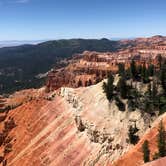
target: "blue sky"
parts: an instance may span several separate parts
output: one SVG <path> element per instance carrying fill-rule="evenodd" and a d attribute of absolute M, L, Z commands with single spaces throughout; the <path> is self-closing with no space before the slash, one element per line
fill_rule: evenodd
<path fill-rule="evenodd" d="M 105 37 L 110 38 L 123 38 L 143 36 L 150 36 L 159 34 L 162 35 L 166 35 L 166 0 L 0 0 L 0 40 L 34 40 L 49 39 L 72 38 L 101 38 Z"/>

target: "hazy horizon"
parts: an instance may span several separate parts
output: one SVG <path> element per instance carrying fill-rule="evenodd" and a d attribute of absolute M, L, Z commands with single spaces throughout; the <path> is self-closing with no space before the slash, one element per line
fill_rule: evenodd
<path fill-rule="evenodd" d="M 6 47 L 17 46 L 23 45 L 26 44 L 33 44 L 31 45 L 39 44 L 43 42 L 58 40 L 63 40 L 78 39 L 97 39 L 99 40 L 105 38 L 105 37 L 101 38 L 67 38 L 55 39 L 57 38 L 53 39 L 49 39 L 33 40 L 0 40 L 0 48 Z M 153 37 L 151 36 L 139 36 L 135 37 L 121 38 L 120 37 L 112 38 L 107 38 L 106 36 L 106 39 L 115 41 L 122 40 L 132 40 L 137 38 L 146 37 Z M 160 34 L 155 34 L 157 35 L 152 35 L 154 36 L 159 35 L 160 37 Z"/>

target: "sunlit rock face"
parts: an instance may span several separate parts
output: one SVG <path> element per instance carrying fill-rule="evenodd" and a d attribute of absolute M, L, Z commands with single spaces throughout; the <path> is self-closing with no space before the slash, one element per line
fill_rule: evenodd
<path fill-rule="evenodd" d="M 126 153 L 116 161 L 115 161 L 113 165 L 115 166 L 150 166 L 160 166 L 161 163 L 161 166 L 164 166 L 165 163 L 164 162 L 166 161 L 164 157 L 163 159 L 150 163 L 148 163 L 144 165 L 143 159 L 142 146 L 145 140 L 147 140 L 149 141 L 150 153 L 150 158 L 152 161 L 153 155 L 157 152 L 158 152 L 157 144 L 158 134 L 158 130 L 159 124 L 161 121 L 162 119 L 164 127 L 166 128 L 166 113 L 156 119 L 153 123 L 151 128 L 147 130 L 143 136 L 140 140 L 137 145 L 132 148 Z M 112 166 L 112 164 L 107 164 L 111 166 Z"/>
<path fill-rule="evenodd" d="M 118 69 L 118 64 L 121 63 L 125 64 L 125 68 L 129 67 L 132 60 L 134 60 L 138 66 L 143 64 L 147 65 L 154 64 L 157 68 L 158 62 L 157 60 L 159 55 L 166 57 L 166 38 L 159 36 L 155 36 L 151 38 L 139 38 L 134 40 L 120 41 L 121 46 L 122 48 L 115 52 L 106 52 L 104 53 L 84 51 L 82 54 L 75 55 L 73 59 L 70 64 L 66 67 L 61 69 L 55 70 L 50 71 L 48 75 L 47 86 L 48 91 L 54 90 L 60 88 L 61 86 L 76 87 L 87 86 L 98 83 L 98 82 L 107 77 L 110 72 L 116 73 Z"/>
<path fill-rule="evenodd" d="M 157 67 L 158 62 L 157 59 L 159 52 L 155 50 L 144 50 L 140 49 L 142 50 L 137 50 L 134 53 L 129 50 L 126 53 L 126 50 L 124 51 L 113 53 L 107 53 L 89 52 L 87 51 L 83 53 L 81 57 L 78 61 L 71 64 L 65 68 L 57 70 L 54 70 L 49 73 L 48 76 L 47 86 L 49 91 L 57 89 L 61 87 L 62 86 L 75 87 L 88 86 L 96 83 L 107 77 L 110 72 L 116 73 L 118 70 L 118 64 L 120 63 L 124 63 L 126 70 L 130 65 L 131 61 L 133 60 L 135 61 L 137 65 L 142 65 L 144 64 L 148 66 L 148 65 L 153 64 Z M 165 52 L 164 56 L 165 54 L 166 56 L 166 50 Z"/>
<path fill-rule="evenodd" d="M 75 89 L 62 87 L 59 91 L 55 91 L 50 93 L 45 93 L 44 88 L 37 90 L 22 91 L 10 97 L 9 105 L 21 101 L 21 104 L 14 109 L 10 110 L 0 124 L 2 145 L 0 149 L 0 155 L 2 158 L 2 162 L 10 166 L 57 166 L 61 165 L 64 166 L 69 165 L 73 166 L 82 165 L 123 165 L 122 163 L 135 166 L 139 163 L 143 164 L 142 157 L 141 148 L 143 140 L 147 139 L 151 142 L 150 147 L 154 152 L 156 149 L 156 144 L 157 126 L 160 119 L 165 118 L 165 114 L 153 123 L 153 119 L 147 115 L 142 116 L 139 110 L 131 112 L 127 110 L 125 112 L 119 111 L 114 102 L 109 104 L 102 89 L 102 82 L 95 85 Z M 136 146 L 131 145 L 127 142 L 129 125 L 134 125 L 136 124 L 139 129 L 139 136 L 142 138 Z M 26 95 L 32 100 L 27 100 Z M 153 129 L 148 129 L 150 124 Z M 145 130 L 146 133 L 144 137 Z"/>
<path fill-rule="evenodd" d="M 47 86 L 40 89 L 33 89 L 20 91 L 8 97 L 0 97 L 0 108 L 2 112 L 0 116 L 0 165 L 13 166 L 77 166 L 81 165 L 88 166 L 94 165 L 101 166 L 105 165 L 112 166 L 139 166 L 143 165 L 142 143 L 148 139 L 151 152 L 151 158 L 157 150 L 157 145 L 158 125 L 161 119 L 166 128 L 166 115 L 152 117 L 147 113 L 142 114 L 141 110 L 129 111 L 126 105 L 126 111 L 120 111 L 114 101 L 108 102 L 102 88 L 103 82 L 99 82 L 108 76 L 109 71 L 117 73 L 118 63 L 124 63 L 127 69 L 133 59 L 137 65 L 146 63 L 146 65 L 153 63 L 157 67 L 158 63 L 157 58 L 162 51 L 162 56 L 165 57 L 165 50 L 160 42 L 162 37 L 154 37 L 158 44 L 151 39 L 138 39 L 132 42 L 138 43 L 131 48 L 123 49 L 116 52 L 110 52 L 102 53 L 85 51 L 85 52 L 76 56 L 66 68 L 62 68 L 58 70 L 53 70 L 49 73 L 48 78 Z M 138 133 L 140 140 L 136 146 L 129 144 L 128 135 L 129 127 L 136 125 L 139 130 Z M 135 87 L 141 90 L 145 89 L 144 85 L 140 83 Z M 116 86 L 120 77 L 116 74 L 114 84 Z M 153 43 L 149 46 L 147 40 Z M 142 47 L 143 42 L 147 47 Z M 124 41 L 127 43 L 130 41 Z"/>

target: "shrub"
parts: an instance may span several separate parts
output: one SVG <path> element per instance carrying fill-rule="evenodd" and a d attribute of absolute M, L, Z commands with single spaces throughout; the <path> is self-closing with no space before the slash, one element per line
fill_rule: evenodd
<path fill-rule="evenodd" d="M 153 160 L 155 160 L 159 158 L 159 153 L 156 152 L 153 156 Z"/>
<path fill-rule="evenodd" d="M 120 97 L 115 97 L 115 100 L 116 104 L 120 111 L 125 111 L 125 104 L 118 98 Z"/>
<path fill-rule="evenodd" d="M 129 140 L 131 144 L 136 144 L 138 142 L 139 138 L 136 134 L 138 131 L 138 129 L 135 124 L 135 127 L 131 126 L 129 128 L 128 137 L 129 135 Z"/>

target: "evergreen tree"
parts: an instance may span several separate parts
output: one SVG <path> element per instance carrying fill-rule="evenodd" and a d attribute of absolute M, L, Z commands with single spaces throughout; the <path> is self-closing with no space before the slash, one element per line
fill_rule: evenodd
<path fill-rule="evenodd" d="M 146 64 L 144 62 L 142 69 L 141 77 L 143 82 L 146 83 L 150 82 L 149 81 L 149 75 L 148 71 L 146 67 Z"/>
<path fill-rule="evenodd" d="M 157 58 L 158 63 L 159 65 L 160 70 L 161 69 L 162 61 L 162 57 L 160 53 Z"/>
<path fill-rule="evenodd" d="M 144 83 L 148 83 L 149 81 L 149 73 L 147 69 L 145 69 L 145 72 Z"/>
<path fill-rule="evenodd" d="M 132 78 L 131 69 L 129 67 L 125 72 L 125 76 L 127 79 L 131 79 Z"/>
<path fill-rule="evenodd" d="M 144 62 L 142 69 L 141 76 L 143 82 L 145 77 L 146 66 Z"/>
<path fill-rule="evenodd" d="M 166 156 L 166 133 L 165 129 L 163 125 L 163 124 L 162 120 L 160 123 L 158 133 L 159 131 L 158 138 L 158 144 L 159 156 L 162 157 Z"/>
<path fill-rule="evenodd" d="M 166 60 L 163 65 L 162 63 L 161 69 L 160 80 L 161 78 L 161 83 L 165 93 L 166 95 Z"/>
<path fill-rule="evenodd" d="M 148 85 L 148 87 L 147 94 L 150 99 L 152 96 L 152 87 L 150 82 Z"/>
<path fill-rule="evenodd" d="M 107 83 L 104 82 L 103 85 L 104 92 L 106 93 L 106 96 L 109 101 L 112 99 L 113 95 L 114 85 L 113 87 L 114 78 L 111 73 L 108 78 Z"/>
<path fill-rule="evenodd" d="M 120 111 L 125 111 L 125 104 L 119 99 L 120 98 L 116 96 L 115 98 L 115 102 Z"/>
<path fill-rule="evenodd" d="M 119 63 L 121 64 L 118 64 L 118 72 L 120 76 L 124 76 L 125 74 L 125 67 L 123 63 Z"/>
<path fill-rule="evenodd" d="M 157 104 L 157 95 L 158 91 L 157 90 L 157 86 L 155 81 L 153 81 L 152 92 L 152 96 L 153 104 Z"/>
<path fill-rule="evenodd" d="M 153 76 L 154 74 L 154 65 L 152 63 L 150 66 L 149 64 L 148 70 L 149 76 Z"/>
<path fill-rule="evenodd" d="M 160 115 L 166 112 L 166 96 L 162 95 L 158 97 L 158 106 Z"/>
<path fill-rule="evenodd" d="M 137 71 L 135 61 L 133 59 L 130 65 L 131 73 L 133 79 L 135 79 L 137 75 Z"/>
<path fill-rule="evenodd" d="M 124 100 L 127 96 L 127 86 L 126 81 L 124 77 L 121 77 L 118 84 L 118 89 L 120 93 L 120 95 Z"/>
<path fill-rule="evenodd" d="M 153 92 L 151 83 L 148 84 L 148 89 L 145 96 L 144 100 L 143 104 L 144 102 L 144 111 L 148 113 L 151 113 L 153 110 L 153 100 L 152 102 L 153 97 L 151 96 L 153 96 Z"/>
<path fill-rule="evenodd" d="M 150 155 L 149 144 L 147 140 L 145 140 L 142 146 L 143 156 L 143 157 L 145 163 L 150 161 Z"/>
<path fill-rule="evenodd" d="M 142 65 L 139 65 L 137 68 L 137 73 L 141 75 L 142 71 Z"/>

